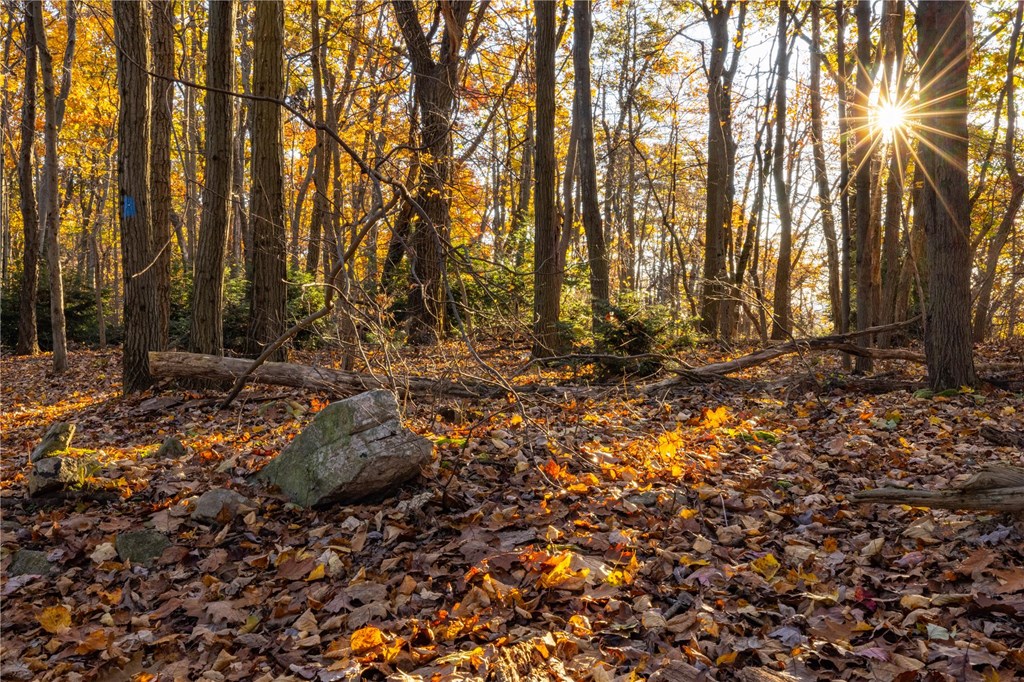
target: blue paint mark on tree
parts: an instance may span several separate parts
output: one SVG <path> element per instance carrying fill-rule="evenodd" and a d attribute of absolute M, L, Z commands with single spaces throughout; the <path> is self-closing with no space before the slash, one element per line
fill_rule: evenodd
<path fill-rule="evenodd" d="M 123 199 L 123 216 L 126 218 L 132 218 L 136 216 L 136 205 L 133 197 L 129 196 L 125 196 Z"/>

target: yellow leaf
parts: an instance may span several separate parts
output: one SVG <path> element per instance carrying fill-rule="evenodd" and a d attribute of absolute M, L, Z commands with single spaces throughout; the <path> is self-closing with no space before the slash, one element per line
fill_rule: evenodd
<path fill-rule="evenodd" d="M 751 562 L 751 568 L 757 573 L 767 580 L 771 580 L 779 570 L 780 564 L 776 558 L 770 553 L 762 557 Z"/>
<path fill-rule="evenodd" d="M 71 614 L 69 609 L 62 605 L 45 608 L 37 617 L 37 619 L 43 629 L 52 634 L 56 634 L 68 630 L 71 625 Z"/>
<path fill-rule="evenodd" d="M 732 665 L 736 660 L 738 656 L 738 651 L 733 651 L 728 653 L 720 655 L 716 660 L 716 666 L 726 665 Z"/>
<path fill-rule="evenodd" d="M 382 631 L 375 627 L 371 626 L 367 626 L 354 632 L 351 637 L 350 643 L 350 647 L 355 654 L 359 655 L 363 654 L 384 644 L 385 640 Z"/>
<path fill-rule="evenodd" d="M 305 581 L 314 581 L 323 579 L 325 575 L 325 566 L 323 563 L 319 563 L 310 573 L 305 579 Z"/>

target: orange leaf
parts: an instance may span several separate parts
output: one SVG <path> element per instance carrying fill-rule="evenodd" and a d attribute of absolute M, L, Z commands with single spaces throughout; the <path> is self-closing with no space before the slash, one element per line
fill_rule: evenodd
<path fill-rule="evenodd" d="M 71 614 L 69 609 L 62 605 L 45 608 L 37 617 L 37 619 L 43 629 L 52 634 L 56 634 L 68 630 L 71 625 Z"/>
<path fill-rule="evenodd" d="M 358 655 L 363 654 L 384 644 L 385 640 L 382 631 L 375 627 L 371 626 L 367 626 L 354 632 L 351 637 L 350 646 L 353 652 Z"/>

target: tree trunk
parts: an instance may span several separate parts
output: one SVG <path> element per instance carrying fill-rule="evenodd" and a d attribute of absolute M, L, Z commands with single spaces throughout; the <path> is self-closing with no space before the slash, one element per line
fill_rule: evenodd
<path fill-rule="evenodd" d="M 774 143 L 773 166 L 775 193 L 779 212 L 781 233 L 779 251 L 776 268 L 772 330 L 771 339 L 785 339 L 792 333 L 790 284 L 792 263 L 792 212 L 788 187 L 783 173 L 787 157 L 785 152 L 788 64 L 787 16 L 789 9 L 788 0 L 781 0 L 779 7 L 776 72 L 777 83 L 776 96 L 776 130 Z"/>
<path fill-rule="evenodd" d="M 816 183 L 823 230 L 825 238 L 828 272 L 828 288 L 831 314 L 834 332 L 840 332 L 842 309 L 839 264 L 839 247 L 832 205 L 830 185 L 827 174 L 823 138 L 820 79 L 821 63 L 820 5 L 817 0 L 811 2 L 812 31 L 810 61 L 810 90 L 811 130 Z"/>
<path fill-rule="evenodd" d="M 548 0 L 535 0 L 534 5 L 536 20 L 536 89 L 537 139 L 534 199 L 535 213 L 534 248 L 534 334 L 533 357 L 546 357 L 558 354 L 560 350 L 558 322 L 560 297 L 558 247 L 560 234 L 555 202 L 555 97 L 556 5 Z"/>
<path fill-rule="evenodd" d="M 201 219 L 193 287 L 190 347 L 197 352 L 219 355 L 223 353 L 223 286 L 227 232 L 229 224 L 230 199 L 232 195 L 234 114 L 231 98 L 226 92 L 207 91 L 205 108 L 206 128 L 206 171 L 202 202 L 203 210 Z M 207 85 L 221 91 L 231 91 L 234 83 L 235 0 L 211 0 L 209 7 L 209 32 L 207 52 Z"/>
<path fill-rule="evenodd" d="M 837 27 L 837 57 L 839 126 L 840 140 L 839 144 L 840 156 L 840 237 L 841 241 L 840 260 L 841 295 L 841 311 L 839 329 L 840 333 L 846 333 L 849 329 L 851 313 L 851 257 L 852 253 L 849 196 L 850 179 L 849 164 L 849 147 L 848 143 L 850 126 L 848 116 L 847 93 L 848 73 L 846 51 L 846 13 L 843 0 L 837 0 L 835 8 Z M 851 357 L 845 354 L 842 358 L 842 367 L 848 370 L 851 366 Z"/>
<path fill-rule="evenodd" d="M 989 243 L 975 313 L 973 329 L 973 340 L 980 343 L 985 340 L 989 326 L 991 299 L 998 261 L 1012 230 L 1018 212 L 1024 200 L 1024 180 L 1017 167 L 1017 154 L 1015 150 L 1017 117 L 1015 95 L 1015 67 L 1019 57 L 1018 48 L 1024 10 L 1024 3 L 1018 2 L 1011 38 L 1005 85 L 1007 104 L 1007 127 L 1004 145 L 1004 160 L 1011 187 L 1011 195 L 1005 209 L 999 226 Z"/>
<path fill-rule="evenodd" d="M 71 61 L 74 51 L 76 19 L 76 7 L 73 1 L 67 4 L 68 36 L 64 62 L 64 72 L 59 99 L 57 94 L 54 79 L 53 59 L 48 47 L 41 2 L 32 2 L 34 18 L 33 26 L 42 77 L 45 119 L 44 135 L 45 153 L 42 183 L 39 189 L 39 204 L 43 222 L 43 230 L 49 285 L 52 342 L 53 346 L 52 369 L 57 374 L 67 369 L 67 347 L 62 270 L 61 266 L 59 237 L 60 229 L 60 198 L 58 194 L 58 166 L 57 145 L 64 105 L 70 86 Z"/>
<path fill-rule="evenodd" d="M 726 222 L 730 217 L 731 207 L 727 206 L 728 185 L 731 181 L 727 160 L 727 148 L 724 128 L 728 112 L 723 111 L 723 80 L 729 37 L 728 33 L 729 5 L 717 0 L 713 0 L 709 13 L 705 12 L 711 34 L 711 54 L 708 69 L 708 127 L 707 178 L 703 280 L 701 299 L 701 331 L 716 338 L 719 332 L 725 276 Z"/>
<path fill-rule="evenodd" d="M 264 346 L 285 332 L 287 327 L 286 302 L 287 292 L 286 233 L 284 221 L 283 184 L 282 124 L 280 107 L 273 102 L 257 101 L 253 103 L 251 182 L 252 193 L 253 253 L 249 334 L 247 338 L 250 354 L 258 355 Z M 284 95 L 283 55 L 284 25 L 284 0 L 266 0 L 255 5 L 255 21 L 253 91 L 256 96 L 282 99 Z M 271 360 L 284 360 L 288 352 L 282 348 L 272 356 Z"/>
<path fill-rule="evenodd" d="M 435 60 L 427 35 L 420 24 L 416 3 L 411 0 L 396 0 L 393 4 L 414 74 L 414 96 L 419 113 L 420 143 L 429 156 L 422 167 L 421 180 L 416 197 L 420 210 L 414 216 L 414 231 L 411 242 L 409 341 L 418 344 L 434 344 L 445 326 L 445 288 L 446 251 L 450 228 L 451 185 L 453 169 L 452 117 L 454 113 L 463 36 L 472 2 L 468 0 L 451 0 L 442 4 L 444 29 L 439 56 Z"/>
<path fill-rule="evenodd" d="M 977 384 L 972 353 L 970 314 L 970 283 L 971 257 L 969 245 L 970 219 L 968 202 L 967 83 L 967 3 L 938 0 L 920 0 L 917 13 L 918 37 L 918 58 L 921 65 L 922 108 L 930 113 L 928 125 L 919 129 L 921 143 L 918 152 L 926 180 L 916 209 L 924 226 L 928 267 L 928 289 L 925 344 L 930 384 L 937 390 Z"/>
<path fill-rule="evenodd" d="M 33 170 L 33 156 L 35 136 L 36 106 L 37 54 L 32 6 L 31 0 L 26 0 L 23 32 L 24 36 L 25 70 L 21 116 L 21 136 L 18 163 L 20 206 L 22 216 L 24 240 L 23 264 L 20 283 L 18 337 L 15 352 L 20 355 L 33 355 L 39 353 L 36 311 L 38 276 L 39 237 L 39 219 L 34 187 Z"/>
<path fill-rule="evenodd" d="M 155 345 L 147 350 L 165 350 L 169 336 L 172 239 L 171 210 L 171 144 L 174 91 L 170 78 L 174 77 L 174 25 L 173 0 L 151 0 L 151 45 L 152 67 L 155 77 L 151 79 L 152 99 L 150 142 L 151 146 L 150 159 L 151 172 L 150 187 L 152 245 L 154 280 L 156 337 L 152 340 Z"/>
<path fill-rule="evenodd" d="M 855 12 L 858 30 L 856 88 L 853 112 L 855 139 L 854 156 L 855 194 L 857 294 L 857 330 L 869 328 L 875 316 L 872 303 L 875 299 L 873 291 L 873 275 L 875 264 L 872 246 L 876 241 L 871 216 L 872 155 L 873 135 L 868 124 L 869 95 L 872 87 L 870 70 L 872 44 L 870 32 L 871 26 L 871 0 L 858 0 Z M 858 357 L 855 368 L 859 372 L 870 372 L 874 365 L 870 358 Z M 869 338 L 865 345 L 873 345 Z"/>
<path fill-rule="evenodd" d="M 156 346 L 159 336 L 158 307 L 155 272 L 151 265 L 153 253 L 150 194 L 151 188 L 151 81 L 146 72 L 150 67 L 148 33 L 150 28 L 145 14 L 146 4 L 133 2 L 114 3 L 114 25 L 118 48 L 117 55 L 118 83 L 120 102 L 118 129 L 118 159 L 119 219 L 123 268 L 125 342 L 122 360 L 123 392 L 127 394 L 144 390 L 152 383 L 147 353 Z"/>
<path fill-rule="evenodd" d="M 587 0 L 573 0 L 574 39 L 573 51 L 575 98 L 576 113 L 580 118 L 580 126 L 577 152 L 579 161 L 579 189 L 582 207 L 582 217 L 587 243 L 591 297 L 592 324 L 595 331 L 599 330 L 603 316 L 608 307 L 610 291 L 608 256 L 598 200 L 597 179 L 597 168 L 594 138 L 590 56 L 593 33 L 591 3 Z"/>
<path fill-rule="evenodd" d="M 316 277 L 321 257 L 321 243 L 328 212 L 327 200 L 328 180 L 328 154 L 327 139 L 324 130 L 324 98 L 321 36 L 318 3 L 310 3 L 311 38 L 313 43 L 310 52 L 311 72 L 313 83 L 314 122 L 317 127 L 315 138 L 313 181 L 314 192 L 313 199 L 313 208 L 310 224 L 310 236 L 305 267 L 307 273 Z"/>

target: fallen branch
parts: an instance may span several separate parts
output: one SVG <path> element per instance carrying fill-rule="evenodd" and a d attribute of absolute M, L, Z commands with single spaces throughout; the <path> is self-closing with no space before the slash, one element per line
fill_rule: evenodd
<path fill-rule="evenodd" d="M 149 352 L 150 370 L 153 376 L 175 378 L 204 378 L 222 381 L 235 381 L 241 377 L 257 383 L 323 390 L 346 396 L 372 389 L 383 388 L 409 394 L 437 394 L 455 397 L 476 398 L 487 397 L 495 391 L 488 386 L 434 380 L 421 377 L 377 377 L 369 374 L 283 362 L 265 362 L 254 370 L 252 360 L 181 352 Z"/>
<path fill-rule="evenodd" d="M 903 504 L 928 508 L 1015 512 L 1024 511 L 1024 468 L 1005 464 L 990 464 L 985 466 L 962 486 L 949 490 L 928 490 L 894 487 L 889 487 L 857 492 L 850 497 L 853 501 L 863 503 Z"/>

